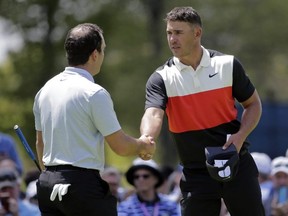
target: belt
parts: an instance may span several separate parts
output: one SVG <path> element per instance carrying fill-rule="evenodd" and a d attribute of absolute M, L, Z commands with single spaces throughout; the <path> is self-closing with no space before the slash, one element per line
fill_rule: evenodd
<path fill-rule="evenodd" d="M 46 170 L 51 171 L 58 171 L 67 170 L 84 171 L 97 172 L 99 175 L 99 170 L 94 169 L 90 169 L 81 167 L 77 167 L 72 165 L 55 165 L 51 166 L 45 166 L 46 168 Z"/>

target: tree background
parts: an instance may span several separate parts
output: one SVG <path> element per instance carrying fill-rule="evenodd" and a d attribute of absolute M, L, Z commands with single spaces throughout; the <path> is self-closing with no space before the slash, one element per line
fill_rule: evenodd
<path fill-rule="evenodd" d="M 257 88 L 263 101 L 286 105 L 288 100 L 287 41 L 288 30 L 286 22 L 288 18 L 288 4 L 283 0 L 266 1 L 254 0 L 223 0 L 219 1 L 211 0 L 171 0 L 167 1 L 161 0 L 32 0 L 0 0 L 0 22 L 1 27 L 0 38 L 4 35 L 7 43 L 11 43 L 14 35 L 18 38 L 19 47 L 9 52 L 5 61 L 0 63 L 0 131 L 10 134 L 14 137 L 26 171 L 34 166 L 15 135 L 13 129 L 14 124 L 19 124 L 33 150 L 35 151 L 35 136 L 34 121 L 32 109 L 34 97 L 36 93 L 48 79 L 62 71 L 66 65 L 65 53 L 63 46 L 66 34 L 69 29 L 80 23 L 89 22 L 97 23 L 103 30 L 107 46 L 105 53 L 105 58 L 100 74 L 95 77 L 95 81 L 107 89 L 112 97 L 118 118 L 125 132 L 138 138 L 140 121 L 144 111 L 145 91 L 145 85 L 148 78 L 153 71 L 167 60 L 171 55 L 167 45 L 164 18 L 166 13 L 176 6 L 192 6 L 199 12 L 202 18 L 204 33 L 202 42 L 204 47 L 235 55 L 243 64 L 250 78 Z M 161 164 L 176 166 L 178 160 L 176 150 L 164 125 L 158 144 L 155 160 Z M 134 157 L 125 158 L 118 156 L 111 151 L 106 144 L 106 163 L 125 171 Z"/>

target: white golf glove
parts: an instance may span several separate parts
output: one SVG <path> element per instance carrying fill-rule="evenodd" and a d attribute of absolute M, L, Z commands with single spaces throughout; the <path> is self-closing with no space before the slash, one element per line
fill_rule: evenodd
<path fill-rule="evenodd" d="M 60 201 L 62 201 L 62 196 L 64 196 L 68 191 L 68 187 L 72 184 L 55 184 L 53 188 L 53 190 L 50 196 L 50 200 L 53 201 L 54 201 L 58 193 L 59 202 Z"/>

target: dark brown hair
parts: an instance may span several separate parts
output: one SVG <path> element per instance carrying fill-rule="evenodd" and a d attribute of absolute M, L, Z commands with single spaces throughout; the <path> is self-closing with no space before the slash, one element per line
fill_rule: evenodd
<path fill-rule="evenodd" d="M 91 54 L 95 49 L 99 52 L 102 52 L 101 47 L 101 46 L 103 42 L 103 31 L 100 27 L 95 24 L 87 23 L 83 23 L 85 24 L 80 24 L 73 28 L 69 31 L 66 38 L 64 47 L 66 51 L 66 55 L 68 62 L 69 65 L 72 66 L 82 65 L 86 63 L 88 61 L 89 57 Z"/>

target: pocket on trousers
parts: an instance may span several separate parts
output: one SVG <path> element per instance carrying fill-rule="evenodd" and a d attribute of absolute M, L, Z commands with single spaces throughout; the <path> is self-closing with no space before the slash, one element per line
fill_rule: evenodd
<path fill-rule="evenodd" d="M 99 177 L 91 179 L 84 181 L 75 183 L 75 182 L 71 184 L 71 188 L 69 189 L 68 193 L 76 194 L 84 198 L 84 197 L 88 199 L 102 199 L 106 197 L 106 196 L 110 194 L 110 191 L 108 183 L 103 180 Z"/>

